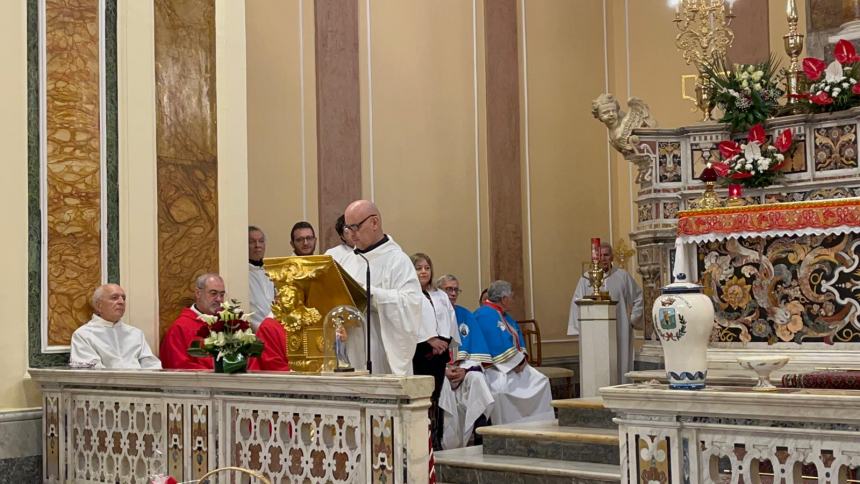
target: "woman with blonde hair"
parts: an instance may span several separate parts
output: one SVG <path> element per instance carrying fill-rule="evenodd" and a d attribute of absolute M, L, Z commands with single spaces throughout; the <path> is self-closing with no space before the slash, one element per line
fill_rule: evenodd
<path fill-rule="evenodd" d="M 447 295 L 432 285 L 433 277 L 432 259 L 425 253 L 417 253 L 410 256 L 425 297 L 423 322 L 426 327 L 422 327 L 422 334 L 430 337 L 417 345 L 413 360 L 413 374 L 418 375 L 429 375 L 434 377 L 434 389 L 431 399 L 431 424 L 433 432 L 434 448 L 440 448 L 442 433 L 441 419 L 438 410 L 438 400 L 445 375 L 447 364 L 452 360 L 450 351 L 459 345 L 459 334 L 454 309 Z"/>

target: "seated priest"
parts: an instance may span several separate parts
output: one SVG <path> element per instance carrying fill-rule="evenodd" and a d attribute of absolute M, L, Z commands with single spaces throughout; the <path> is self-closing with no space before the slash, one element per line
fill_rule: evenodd
<path fill-rule="evenodd" d="M 476 326 L 480 329 L 486 341 L 492 364 L 485 367 L 485 374 L 495 401 L 491 417 L 494 425 L 516 422 L 546 420 L 554 419 L 554 412 L 551 407 L 551 391 L 549 379 L 529 365 L 523 335 L 516 321 L 507 313 L 513 301 L 513 294 L 511 284 L 505 281 L 494 281 L 488 288 L 486 301 L 474 313 Z"/>
<path fill-rule="evenodd" d="M 151 351 L 142 331 L 121 321 L 125 311 L 126 295 L 122 287 L 116 284 L 106 284 L 96 288 L 90 301 L 94 311 L 92 318 L 73 333 L 71 340 L 70 366 L 83 367 L 117 369 L 161 369 L 161 362 Z"/>
<path fill-rule="evenodd" d="M 491 363 L 491 358 L 482 332 L 476 326 L 475 320 L 469 312 L 469 317 L 458 324 L 460 344 L 453 356 L 454 363 L 448 365 L 439 399 L 439 407 L 444 412 L 441 448 L 448 449 L 463 447 L 469 444 L 474 429 L 487 422 L 491 415 L 494 404 L 493 396 L 482 369 L 482 363 Z M 480 436 L 475 435 L 474 445 L 480 445 Z M 456 296 L 452 302 L 456 303 Z"/>
<path fill-rule="evenodd" d="M 169 369 L 214 369 L 214 361 L 212 357 L 196 357 L 189 355 L 187 351 L 193 341 L 201 338 L 197 334 L 206 323 L 198 317 L 202 314 L 215 315 L 222 309 L 221 304 L 225 301 L 226 291 L 224 281 L 217 273 L 205 273 L 196 279 L 195 302 L 189 307 L 183 309 L 178 317 L 166 332 L 162 340 L 160 352 L 163 367 Z M 255 358 L 250 358 L 248 362 L 248 369 L 259 369 L 259 361 Z"/>
<path fill-rule="evenodd" d="M 456 303 L 461 292 L 459 281 L 457 277 L 451 274 L 446 274 L 437 279 L 436 284 L 437 289 L 445 293 L 454 309 L 457 322 L 459 325 L 473 318 L 472 311 Z"/>

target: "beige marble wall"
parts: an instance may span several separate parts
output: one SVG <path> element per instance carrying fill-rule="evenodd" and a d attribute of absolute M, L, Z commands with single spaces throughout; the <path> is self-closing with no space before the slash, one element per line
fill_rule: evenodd
<path fill-rule="evenodd" d="M 45 5 L 45 26 L 46 62 L 45 77 L 47 160 L 45 177 L 47 239 L 45 247 L 47 258 L 47 296 L 48 346 L 68 345 L 73 331 L 91 316 L 89 297 L 92 291 L 102 281 L 100 216 L 101 192 L 99 105 L 99 4 L 97 0 L 46 0 Z"/>
<path fill-rule="evenodd" d="M 189 300 L 193 292 L 195 278 L 204 272 L 218 272 L 218 155 L 216 118 L 215 0 L 184 0 L 178 1 L 156 0 L 155 6 L 156 143 L 157 147 L 158 199 L 159 308 L 161 333 L 166 330 Z"/>

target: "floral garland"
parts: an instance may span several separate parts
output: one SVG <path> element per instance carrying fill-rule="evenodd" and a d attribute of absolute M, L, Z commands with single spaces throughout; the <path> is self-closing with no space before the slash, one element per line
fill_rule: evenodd
<path fill-rule="evenodd" d="M 848 109 L 860 104 L 860 57 L 856 53 L 854 46 L 848 41 L 843 39 L 838 41 L 834 49 L 835 60 L 828 65 L 821 59 L 810 57 L 804 59 L 802 65 L 805 76 L 810 83 L 807 91 L 795 96 L 802 100 L 809 110 L 815 112 L 833 112 Z"/>
<path fill-rule="evenodd" d="M 714 169 L 719 176 L 725 178 L 731 183 L 738 183 L 750 188 L 759 188 L 771 185 L 781 173 L 781 169 L 784 163 L 786 154 L 793 149 L 792 133 L 789 129 L 783 130 L 770 145 L 767 141 L 765 132 L 761 124 L 756 124 L 749 130 L 747 142 L 742 144 L 732 140 L 726 140 L 719 143 L 718 148 L 723 161 L 708 163 L 707 167 Z"/>

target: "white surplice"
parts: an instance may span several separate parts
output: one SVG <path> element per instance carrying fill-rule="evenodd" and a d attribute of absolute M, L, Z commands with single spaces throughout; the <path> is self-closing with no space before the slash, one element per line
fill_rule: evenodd
<path fill-rule="evenodd" d="M 455 348 L 460 342 L 460 338 L 456 316 L 454 309 L 446 293 L 438 289 L 432 289 L 427 293 L 430 295 L 432 304 L 434 308 L 436 327 L 436 332 L 438 336 L 446 339 L 450 339 L 449 349 L 453 349 L 452 344 Z"/>
<path fill-rule="evenodd" d="M 517 373 L 513 370 L 525 357 L 525 353 L 522 352 L 501 364 L 495 364 L 485 369 L 484 373 L 491 392 L 495 400 L 491 415 L 493 425 L 521 422 L 551 420 L 555 418 L 551 403 L 552 398 L 550 382 L 548 378 L 527 363 L 521 372 Z"/>
<path fill-rule="evenodd" d="M 271 309 L 275 294 L 274 285 L 272 281 L 264 269 L 249 263 L 249 277 L 250 309 L 252 313 L 250 317 L 250 323 L 255 331 L 265 318 L 272 316 Z"/>
<path fill-rule="evenodd" d="M 492 393 L 483 373 L 478 371 L 468 371 L 457 389 L 452 389 L 450 382 L 447 378 L 444 379 L 439 399 L 439 407 L 444 411 L 443 426 L 443 434 L 441 444 L 443 449 L 452 449 L 466 446 L 473 431 L 475 422 L 481 415 L 490 418 L 494 403 Z"/>
<path fill-rule="evenodd" d="M 395 241 L 389 237 L 388 241 L 363 254 L 369 260 L 371 276 L 371 358 L 374 374 L 412 375 L 412 360 L 417 344 L 423 340 L 418 339 L 425 317 L 422 313 L 422 303 L 427 300 L 423 294 L 412 262 Z M 358 331 L 351 331 L 346 344 L 348 356 L 354 368 L 365 368 L 366 355 L 364 335 L 365 327 Z M 366 261 L 356 254 L 350 252 L 340 262 L 345 271 L 364 288 L 366 275 Z"/>
<path fill-rule="evenodd" d="M 633 325 L 639 325 L 643 315 L 643 301 L 642 290 L 630 274 L 622 269 L 613 267 L 603 282 L 602 290 L 607 291 L 613 301 L 617 301 L 616 312 L 618 368 L 618 382 L 629 383 L 623 376 L 628 372 L 633 370 L 634 355 L 632 342 L 633 336 Z M 578 335 L 580 331 L 576 301 L 591 293 L 590 285 L 586 277 L 582 276 L 579 281 L 571 302 L 568 329 L 568 335 Z"/>
<path fill-rule="evenodd" d="M 95 368 L 120 369 L 162 369 L 161 362 L 152 352 L 141 330 L 120 321 L 115 324 L 105 320 L 97 315 L 93 315 L 91 320 L 76 330 L 73 334 L 71 340 L 71 346 L 70 365 L 80 367 L 87 366 Z"/>
<path fill-rule="evenodd" d="M 342 264 L 343 258 L 350 254 L 354 252 L 353 248 L 343 243 L 338 245 L 327 250 L 323 255 L 330 255 L 336 263 Z"/>

